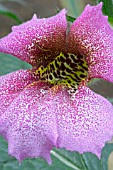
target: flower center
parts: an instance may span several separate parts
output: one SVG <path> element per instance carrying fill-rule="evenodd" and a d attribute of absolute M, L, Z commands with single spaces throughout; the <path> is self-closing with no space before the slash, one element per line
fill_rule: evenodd
<path fill-rule="evenodd" d="M 71 88 L 77 89 L 80 82 L 86 78 L 88 73 L 88 66 L 85 60 L 84 60 L 83 56 L 79 55 L 75 55 L 70 53 L 63 54 L 65 53 L 60 52 L 60 54 L 53 60 L 55 61 L 50 62 L 46 67 L 42 66 L 40 66 L 38 70 L 36 70 L 35 74 L 40 76 L 40 80 L 44 80 L 54 85 L 58 85 L 62 84 Z"/>

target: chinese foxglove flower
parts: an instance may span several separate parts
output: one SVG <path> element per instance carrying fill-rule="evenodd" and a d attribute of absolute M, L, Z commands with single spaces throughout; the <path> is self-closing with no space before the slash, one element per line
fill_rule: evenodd
<path fill-rule="evenodd" d="M 108 23 L 107 22 L 107 17 L 103 16 L 101 11 L 102 3 L 92 7 L 87 5 L 81 16 L 72 24 L 69 30 L 67 29 L 66 16 L 66 11 L 63 10 L 55 16 L 45 19 L 37 19 L 36 15 L 29 21 L 19 26 L 15 26 L 10 34 L 0 40 L 0 51 L 2 52 L 11 54 L 31 64 L 33 69 L 29 70 L 20 70 L 0 77 L 0 133 L 8 142 L 8 148 L 9 154 L 16 157 L 20 161 L 28 157 L 44 157 L 49 163 L 51 162 L 50 151 L 53 147 L 61 148 L 65 148 L 69 150 L 83 152 L 88 151 L 92 152 L 100 156 L 101 150 L 106 141 L 110 140 L 113 134 L 113 107 L 106 99 L 90 90 L 83 82 L 87 82 L 92 78 L 103 78 L 113 83 L 113 32 Z"/>

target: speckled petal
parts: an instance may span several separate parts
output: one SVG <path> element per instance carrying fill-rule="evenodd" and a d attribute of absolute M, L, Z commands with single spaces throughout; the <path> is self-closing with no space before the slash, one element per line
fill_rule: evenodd
<path fill-rule="evenodd" d="M 80 88 L 75 96 L 75 100 L 74 98 L 73 101 L 70 100 L 66 91 L 59 92 L 56 97 L 57 111 L 56 109 L 57 119 L 57 126 L 59 134 L 58 141 L 57 140 L 58 147 L 63 148 L 74 151 L 79 151 L 80 153 L 87 152 L 91 152 L 99 156 L 100 158 L 101 151 L 106 141 L 110 140 L 112 138 L 113 134 L 113 106 L 106 99 L 90 90 L 88 87 L 83 87 L 81 88 Z"/>
<path fill-rule="evenodd" d="M 4 76 L 0 76 L 0 115 L 2 115 L 10 104 L 11 104 L 12 101 L 13 103 L 14 98 L 16 98 L 23 89 L 29 84 L 33 82 L 33 78 L 32 77 L 29 73 L 28 71 L 24 70 L 20 70 L 12 73 L 10 73 Z"/>
<path fill-rule="evenodd" d="M 15 98 L 4 114 L 0 118 L 0 134 L 2 134 L 8 142 L 9 154 L 16 157 L 20 161 L 28 157 L 30 158 L 35 157 L 42 157 L 46 159 L 51 164 L 50 151 L 53 147 L 64 148 L 73 151 L 79 151 L 80 153 L 87 152 L 92 152 L 100 156 L 101 150 L 104 145 L 106 141 L 110 140 L 113 134 L 113 107 L 106 99 L 99 95 L 93 92 L 89 88 L 82 86 L 77 92 L 74 99 L 73 97 L 71 100 L 70 96 L 65 88 L 59 88 L 57 91 L 52 89 L 48 90 L 48 86 L 44 83 L 38 82 L 31 86 L 29 86 L 20 93 L 17 98 Z"/>
<path fill-rule="evenodd" d="M 94 77 L 98 78 L 102 78 L 111 82 L 113 82 L 113 31 L 108 23 L 107 18 L 107 16 L 103 16 L 102 11 L 102 3 L 98 4 L 100 5 L 94 6 L 87 5 L 84 11 L 80 17 L 72 24 L 69 35 L 69 48 L 73 51 L 78 48 L 79 53 L 85 57 L 86 57 L 86 61 L 88 62 L 89 68 L 89 76 L 90 78 Z"/>
<path fill-rule="evenodd" d="M 0 52 L 11 54 L 33 65 L 37 62 L 38 57 L 42 55 L 40 54 L 47 50 L 53 50 L 53 49 L 57 51 L 58 50 L 62 51 L 63 47 L 64 49 L 66 38 L 66 28 L 67 30 L 66 15 L 65 17 L 66 12 L 67 11 L 63 10 L 61 12 L 54 16 L 49 18 L 37 19 L 36 15 L 34 15 L 32 19 L 29 21 L 19 26 L 14 26 L 12 29 L 12 33 L 5 37 L 0 40 Z M 54 53 L 53 56 L 54 58 Z"/>
<path fill-rule="evenodd" d="M 42 83 L 38 83 L 28 87 L 21 92 L 17 98 L 15 98 L 4 114 L 1 116 L 0 121 L 0 134 L 2 134 L 8 142 L 8 150 L 10 155 L 14 156 L 20 161 L 27 157 L 32 158 L 37 157 L 41 157 L 45 158 L 48 162 L 49 163 L 51 163 L 50 152 L 51 149 L 55 146 L 56 146 L 57 136 L 58 138 L 57 130 L 55 110 L 54 106 L 52 103 L 51 95 L 49 93 L 49 97 L 46 93 L 46 88 L 49 89 Z"/>

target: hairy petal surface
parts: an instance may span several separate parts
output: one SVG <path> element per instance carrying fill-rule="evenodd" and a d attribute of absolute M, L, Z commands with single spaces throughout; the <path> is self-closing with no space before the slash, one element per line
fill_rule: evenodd
<path fill-rule="evenodd" d="M 41 82 L 28 87 L 25 89 L 15 98 L 6 111 L 0 118 L 0 134 L 2 134 L 8 142 L 8 150 L 10 155 L 14 156 L 20 161 L 28 157 L 30 158 L 39 156 L 44 158 L 49 162 L 47 163 L 51 163 L 50 152 L 51 149 L 55 146 L 56 146 L 57 137 L 58 137 L 57 131 L 55 109 L 53 104 L 52 106 L 52 99 L 50 94 L 46 94 L 46 86 L 42 83 Z"/>
<path fill-rule="evenodd" d="M 75 96 L 75 100 L 74 98 L 72 102 L 68 97 L 65 96 L 68 96 L 66 91 L 58 93 L 55 100 L 56 100 L 57 110 L 56 109 L 57 119 L 57 126 L 59 134 L 58 140 L 57 143 L 57 147 L 61 148 L 65 148 L 69 150 L 76 151 L 81 152 L 79 153 L 87 152 L 91 152 L 99 156 L 100 158 L 101 151 L 106 141 L 110 140 L 113 135 L 113 106 L 106 99 L 90 90 L 89 88 L 84 86 L 84 87 L 80 88 Z"/>
<path fill-rule="evenodd" d="M 66 38 L 66 28 L 67 30 L 66 15 L 65 17 L 66 11 L 64 10 L 63 9 L 60 13 L 54 16 L 49 18 L 37 19 L 36 15 L 34 15 L 32 19 L 29 21 L 20 25 L 21 26 L 14 26 L 12 29 L 12 33 L 5 37 L 0 40 L 0 52 L 11 54 L 33 65 L 34 65 L 37 63 L 37 59 L 40 57 L 42 57 L 42 53 L 47 50 L 58 50 L 62 51 L 63 47 L 64 49 Z M 54 54 L 53 57 L 54 59 Z"/>
<path fill-rule="evenodd" d="M 66 88 L 60 88 L 56 90 L 53 88 L 49 90 L 47 84 L 40 82 L 36 82 L 34 85 L 26 87 L 13 101 L 7 109 L 4 114 L 1 115 L 0 120 L 0 134 L 3 135 L 8 142 L 9 154 L 16 157 L 20 161 L 28 157 L 32 158 L 37 156 L 45 158 L 51 164 L 50 151 L 53 147 L 64 148 L 74 151 L 78 151 L 81 153 L 89 151 L 94 153 L 100 156 L 101 150 L 104 145 L 106 141 L 110 140 L 113 134 L 113 117 L 112 112 L 113 108 L 111 104 L 104 98 L 91 91 L 89 88 L 85 87 L 80 88 L 76 94 L 74 99 L 72 100 L 69 95 Z"/>
<path fill-rule="evenodd" d="M 3 76 L 0 76 L 0 115 L 2 115 L 10 104 L 11 104 L 12 101 L 13 103 L 14 98 L 16 98 L 19 94 L 27 85 L 32 83 L 34 80 L 29 72 L 25 70 L 21 70 L 11 73 L 8 74 Z"/>
<path fill-rule="evenodd" d="M 113 31 L 108 23 L 107 18 L 106 16 L 103 16 L 102 11 L 102 3 L 98 4 L 100 5 L 95 6 L 91 6 L 87 5 L 81 16 L 72 24 L 69 35 L 68 39 L 69 47 L 70 49 L 71 47 L 74 52 L 74 49 L 78 49 L 79 53 L 85 57 L 87 62 L 89 66 L 89 77 L 92 78 L 96 77 L 97 78 L 102 78 L 111 82 L 113 82 Z"/>

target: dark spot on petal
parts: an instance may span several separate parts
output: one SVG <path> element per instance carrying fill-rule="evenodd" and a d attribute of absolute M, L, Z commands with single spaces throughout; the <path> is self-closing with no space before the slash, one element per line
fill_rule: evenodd
<path fill-rule="evenodd" d="M 71 72 L 71 69 L 67 68 L 66 69 L 67 72 Z"/>
<path fill-rule="evenodd" d="M 50 81 L 51 80 L 53 79 L 53 78 L 51 74 L 49 76 Z"/>
<path fill-rule="evenodd" d="M 66 72 L 63 71 L 62 74 L 64 77 L 66 74 Z"/>
<path fill-rule="evenodd" d="M 67 64 L 71 64 L 71 62 L 72 62 L 70 58 L 66 58 L 66 62 Z"/>
<path fill-rule="evenodd" d="M 55 72 L 53 72 L 54 77 L 58 78 L 57 77 L 57 73 Z"/>
<path fill-rule="evenodd" d="M 64 59 L 61 55 L 60 60 L 62 63 L 65 62 L 65 57 Z"/>
<path fill-rule="evenodd" d="M 50 65 L 50 67 L 53 71 L 54 70 L 54 66 L 52 62 Z"/>
<path fill-rule="evenodd" d="M 60 75 L 60 70 L 57 70 L 57 75 Z"/>
<path fill-rule="evenodd" d="M 55 64 L 58 69 L 59 67 L 59 63 L 58 65 L 57 60 L 55 60 Z"/>
<path fill-rule="evenodd" d="M 85 78 L 86 76 L 82 74 L 80 74 L 81 79 L 82 78 Z"/>
<path fill-rule="evenodd" d="M 61 64 L 61 70 L 64 71 L 65 70 L 65 66 L 62 62 Z"/>

